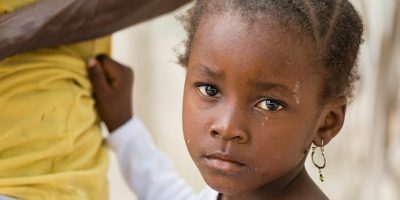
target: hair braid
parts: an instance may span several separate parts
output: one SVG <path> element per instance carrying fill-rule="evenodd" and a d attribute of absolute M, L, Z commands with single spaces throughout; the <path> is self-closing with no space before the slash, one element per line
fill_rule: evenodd
<path fill-rule="evenodd" d="M 315 14 L 315 11 L 312 5 L 311 4 L 310 0 L 302 0 L 302 1 L 306 6 L 308 11 L 309 19 L 310 17 L 310 22 L 313 28 L 313 36 L 317 44 L 317 45 L 321 44 L 321 27 Z"/>

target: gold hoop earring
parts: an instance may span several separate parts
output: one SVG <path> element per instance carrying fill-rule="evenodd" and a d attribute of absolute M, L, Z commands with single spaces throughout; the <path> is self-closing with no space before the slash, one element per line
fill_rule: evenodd
<path fill-rule="evenodd" d="M 318 147 L 316 146 L 312 147 L 312 151 L 311 158 L 314 165 L 314 166 L 318 168 L 318 171 L 320 175 L 320 181 L 323 182 L 324 180 L 324 176 L 322 174 L 322 169 L 325 168 L 327 160 L 324 153 L 324 142 L 322 138 L 321 146 L 319 148 L 321 152 L 323 159 L 323 163 L 322 165 L 318 165 L 315 161 L 314 159 L 315 149 Z"/>

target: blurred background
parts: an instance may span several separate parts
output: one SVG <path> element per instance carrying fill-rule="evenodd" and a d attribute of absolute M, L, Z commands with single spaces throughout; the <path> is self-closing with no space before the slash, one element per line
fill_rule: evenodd
<path fill-rule="evenodd" d="M 359 61 L 359 69 L 362 78 L 358 84 L 354 101 L 348 109 L 345 125 L 341 132 L 325 149 L 328 161 L 327 166 L 323 171 L 326 181 L 322 183 L 318 180 L 318 172 L 308 158 L 306 165 L 310 174 L 331 199 L 340 200 L 356 199 L 365 200 L 400 200 L 400 19 L 400 0 L 353 0 L 354 4 L 364 19 L 365 29 L 364 40 Z M 177 64 L 177 49 L 182 49 L 185 32 L 175 17 L 183 13 L 188 5 L 174 12 L 116 33 L 113 37 L 113 57 L 119 61 L 132 67 L 135 73 L 134 99 L 135 115 L 139 116 L 151 132 L 158 146 L 171 158 L 179 172 L 196 191 L 200 190 L 205 184 L 188 154 L 183 140 L 181 124 L 181 108 L 185 70 Z M 134 193 L 127 188 L 122 178 L 114 154 L 109 175 L 110 179 L 110 195 L 112 200 L 136 200 Z"/>

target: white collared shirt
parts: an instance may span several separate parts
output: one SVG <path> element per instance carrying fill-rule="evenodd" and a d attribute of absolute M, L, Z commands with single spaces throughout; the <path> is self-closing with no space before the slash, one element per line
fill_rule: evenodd
<path fill-rule="evenodd" d="M 148 130 L 137 118 L 134 117 L 117 129 L 107 138 L 107 142 L 111 148 L 116 153 L 121 169 L 123 175 L 130 187 L 136 194 L 139 200 L 218 200 L 218 192 L 208 187 L 204 188 L 199 194 L 194 194 L 193 190 L 181 177 L 165 154 L 158 149 L 153 142 Z"/>

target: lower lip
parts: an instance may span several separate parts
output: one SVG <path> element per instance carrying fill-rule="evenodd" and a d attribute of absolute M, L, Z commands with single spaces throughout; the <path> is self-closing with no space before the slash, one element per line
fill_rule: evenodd
<path fill-rule="evenodd" d="M 205 158 L 206 162 L 209 167 L 217 170 L 220 171 L 224 172 L 228 174 L 236 174 L 242 169 L 244 165 L 239 163 L 225 160 L 214 158 Z"/>

